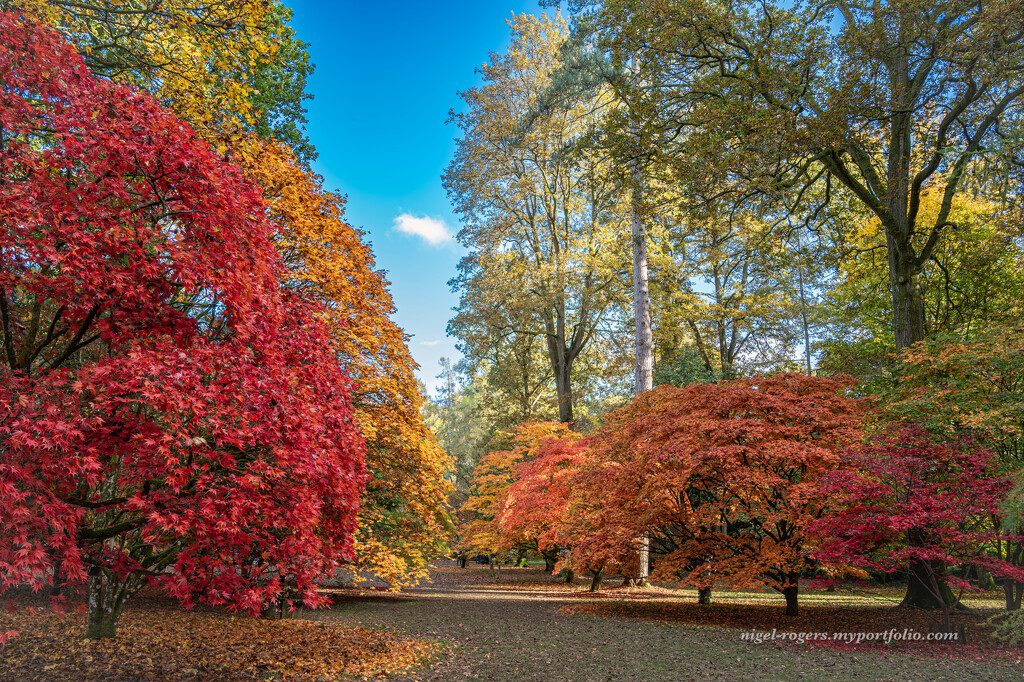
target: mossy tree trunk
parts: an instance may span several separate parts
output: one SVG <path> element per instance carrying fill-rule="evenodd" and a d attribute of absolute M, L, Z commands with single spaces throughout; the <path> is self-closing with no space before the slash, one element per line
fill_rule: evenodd
<path fill-rule="evenodd" d="M 952 591 L 941 579 L 944 575 L 945 567 L 940 562 L 916 561 L 911 564 L 907 591 L 902 602 L 901 606 L 930 610 L 943 609 L 950 607 L 956 602 L 956 598 Z"/>
<path fill-rule="evenodd" d="M 131 576 L 120 578 L 106 569 L 94 569 L 95 575 L 91 576 L 88 588 L 88 606 L 89 610 L 86 637 L 90 639 L 112 638 L 116 636 L 117 626 L 125 604 L 130 597 L 139 587 L 141 582 L 138 576 Z"/>

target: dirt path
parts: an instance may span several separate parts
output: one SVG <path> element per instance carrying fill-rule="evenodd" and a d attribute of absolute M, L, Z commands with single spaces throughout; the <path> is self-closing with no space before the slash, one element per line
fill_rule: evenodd
<path fill-rule="evenodd" d="M 362 596 L 337 595 L 333 610 L 308 614 L 310 618 L 386 629 L 450 644 L 446 657 L 396 680 L 459 680 L 470 679 L 532 681 L 683 680 L 1022 680 L 1024 668 L 1021 663 L 965 660 L 943 661 L 900 653 L 809 649 L 775 643 L 752 644 L 740 640 L 740 630 L 641 620 L 564 614 L 558 608 L 579 601 L 554 584 L 544 586 L 542 573 L 505 573 L 499 586 L 492 584 L 485 568 L 460 570 L 450 565 L 433 572 L 432 584 L 401 594 L 373 593 Z M 525 577 L 530 581 L 516 587 L 515 581 Z"/>

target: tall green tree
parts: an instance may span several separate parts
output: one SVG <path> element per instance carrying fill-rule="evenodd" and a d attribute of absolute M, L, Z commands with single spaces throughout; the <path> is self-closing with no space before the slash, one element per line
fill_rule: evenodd
<path fill-rule="evenodd" d="M 681 336 L 696 349 L 706 370 L 727 381 L 743 374 L 762 374 L 792 368 L 798 328 L 799 300 L 791 250 L 773 235 L 766 225 L 748 216 L 722 219 L 716 217 L 699 219 L 693 216 L 691 227 L 675 238 L 681 242 L 679 268 L 684 279 L 673 298 L 665 301 L 666 310 L 662 313 L 666 323 L 678 325 Z"/>
<path fill-rule="evenodd" d="M 950 214 L 957 226 L 936 248 L 920 276 L 926 336 L 941 335 L 947 339 L 969 340 L 995 326 L 1012 324 L 1019 319 L 1024 301 L 1024 249 L 1014 215 L 998 203 L 965 197 L 955 199 Z M 863 215 L 848 228 L 832 284 L 824 300 L 831 313 L 827 322 L 830 338 L 825 343 L 824 366 L 857 375 L 865 384 L 883 391 L 896 372 L 895 344 L 889 319 L 888 281 L 884 271 L 885 235 L 878 219 Z M 939 211 L 939 198 L 933 193 L 924 194 L 921 212 L 925 216 Z"/>
<path fill-rule="evenodd" d="M 1024 31 L 1024 2 L 970 4 L 952 0 L 930 3 L 866 3 L 846 1 L 801 4 L 749 2 L 722 4 L 699 0 L 645 4 L 642 12 L 629 0 L 607 0 L 597 15 L 604 46 L 623 64 L 634 59 L 644 75 L 641 84 L 632 89 L 633 110 L 647 113 L 646 125 L 677 140 L 680 175 L 703 192 L 730 190 L 739 202 L 756 195 L 799 204 L 811 188 L 824 187 L 817 195 L 828 201 L 841 190 L 878 219 L 884 231 L 891 321 L 896 348 L 903 349 L 925 337 L 925 311 L 920 279 L 922 271 L 944 239 L 956 229 L 953 200 L 967 188 L 972 171 L 985 163 L 995 167 L 1010 166 L 1022 149 L 1020 136 L 1009 135 L 1024 109 Z M 940 196 L 939 209 L 930 216 L 920 211 L 925 191 Z"/>
<path fill-rule="evenodd" d="M 538 339 L 543 343 L 554 382 L 560 422 L 573 422 L 576 397 L 573 380 L 573 365 L 598 333 L 619 298 L 617 260 L 623 246 L 617 226 L 621 219 L 615 185 L 606 181 L 604 163 L 581 147 L 599 115 L 589 101 L 584 106 L 549 111 L 524 129 L 522 122 L 535 109 L 538 96 L 548 85 L 558 64 L 559 48 L 568 33 L 562 20 L 521 15 L 510 20 L 513 41 L 505 55 L 492 54 L 489 63 L 480 68 L 484 84 L 462 93 L 468 110 L 451 118 L 461 133 L 455 157 L 445 174 L 443 183 L 464 224 L 458 239 L 470 250 L 451 285 L 462 297 L 449 331 L 461 340 L 460 350 L 470 359 L 494 358 L 492 339 L 512 339 L 523 345 Z"/>

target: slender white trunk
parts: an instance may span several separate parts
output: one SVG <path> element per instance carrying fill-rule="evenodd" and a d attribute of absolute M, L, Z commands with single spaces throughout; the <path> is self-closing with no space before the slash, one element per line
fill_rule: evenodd
<path fill-rule="evenodd" d="M 639 206 L 642 190 L 639 185 L 641 171 L 638 164 L 634 177 L 632 224 L 633 262 L 633 282 L 636 356 L 635 381 L 635 395 L 639 395 L 653 388 L 653 339 L 651 319 L 647 258 L 647 234 L 646 225 Z"/>
<path fill-rule="evenodd" d="M 635 375 L 635 395 L 639 395 L 653 388 L 653 338 L 651 320 L 647 261 L 647 230 L 641 210 L 642 194 L 642 170 L 639 160 L 634 168 L 632 206 L 633 280 L 636 362 Z M 649 535 L 645 532 L 640 540 L 638 582 L 644 585 L 649 575 Z"/>
<path fill-rule="evenodd" d="M 808 314 L 804 284 L 804 256 L 799 233 L 797 233 L 796 240 L 798 261 L 798 280 L 800 303 L 800 309 L 804 342 L 806 373 L 809 377 L 813 375 L 810 351 L 810 343 Z"/>
<path fill-rule="evenodd" d="M 643 209 L 643 165 L 637 149 L 637 156 L 633 163 L 632 175 L 631 222 L 633 257 L 633 288 L 636 362 L 634 395 L 639 395 L 653 388 L 653 337 L 651 319 L 647 255 L 647 231 Z M 645 532 L 640 541 L 638 582 L 645 585 L 649 574 L 649 554 L 650 538 Z M 637 75 L 635 57 L 631 64 L 635 79 Z M 641 146 L 638 134 L 638 147 Z"/>

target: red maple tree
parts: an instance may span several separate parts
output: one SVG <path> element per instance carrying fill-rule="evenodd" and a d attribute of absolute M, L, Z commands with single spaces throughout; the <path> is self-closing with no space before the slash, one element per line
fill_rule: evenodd
<path fill-rule="evenodd" d="M 528 457 L 514 469 L 514 480 L 505 493 L 494 521 L 504 535 L 510 537 L 531 538 L 534 546 L 547 551 L 546 557 L 556 558 L 562 548 L 571 551 L 572 540 L 578 534 L 571 523 L 581 515 L 570 513 L 574 505 L 578 505 L 581 501 L 575 490 L 580 472 L 590 462 L 588 449 L 581 441 L 582 435 L 571 431 L 565 423 L 544 423 L 522 427 L 524 434 L 533 434 Z M 596 591 L 608 562 L 587 567 L 593 573 L 592 591 Z M 554 562 L 550 562 L 552 570 L 559 568 Z"/>
<path fill-rule="evenodd" d="M 889 573 L 908 568 L 926 592 L 924 602 L 947 612 L 957 604 L 952 590 L 970 588 L 967 582 L 948 573 L 949 568 L 970 564 L 986 568 L 996 577 L 1019 581 L 1024 579 L 1024 569 L 1003 558 L 997 549 L 1001 543 L 1020 541 L 1020 537 L 1002 530 L 1000 505 L 1012 485 L 1012 478 L 995 474 L 991 470 L 997 456 L 961 436 L 945 437 L 942 443 L 920 426 L 903 426 L 877 435 L 862 447 L 852 449 L 845 455 L 846 466 L 825 476 L 821 490 L 832 499 L 833 511 L 813 524 L 813 531 L 822 541 L 814 556 L 826 562 L 843 563 Z"/>
<path fill-rule="evenodd" d="M 314 306 L 278 286 L 280 267 L 259 193 L 187 126 L 144 93 L 94 78 L 62 37 L 9 14 L 0 14 L 0 322 L 0 585 L 89 582 L 89 636 L 113 636 L 124 601 L 147 580 L 190 604 L 197 599 L 254 613 L 283 595 L 298 594 L 312 607 L 322 603 L 313 582 L 350 556 L 358 499 L 365 480 L 364 445 L 353 422 L 347 381 Z"/>

